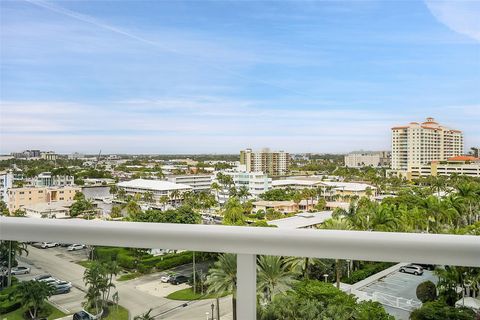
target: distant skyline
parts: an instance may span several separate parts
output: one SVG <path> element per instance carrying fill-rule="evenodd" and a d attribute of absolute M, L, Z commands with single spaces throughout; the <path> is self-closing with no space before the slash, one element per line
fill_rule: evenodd
<path fill-rule="evenodd" d="M 356 150 L 390 150 L 391 127 L 434 117 L 440 124 L 464 131 L 466 149 L 480 144 L 480 1 L 237 1 L 6 1 L 0 3 L 0 154 L 30 149 L 54 150 L 60 153 L 84 152 L 163 154 L 236 153 L 245 148 L 259 149 L 264 147 L 296 153 L 344 153 Z"/>

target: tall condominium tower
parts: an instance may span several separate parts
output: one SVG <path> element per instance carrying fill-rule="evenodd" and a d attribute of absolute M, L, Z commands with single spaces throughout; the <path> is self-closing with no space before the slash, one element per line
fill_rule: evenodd
<path fill-rule="evenodd" d="M 432 161 L 444 161 L 451 157 L 460 155 L 464 153 L 463 136 L 462 131 L 451 129 L 440 125 L 432 118 L 428 118 L 422 123 L 412 122 L 408 125 L 395 127 L 392 128 L 392 152 L 391 165 L 393 170 L 409 171 L 412 166 L 416 166 L 428 163 Z"/>
<path fill-rule="evenodd" d="M 263 172 L 273 176 L 283 175 L 288 172 L 288 167 L 290 160 L 290 155 L 283 151 L 273 152 L 268 149 L 264 149 L 258 152 L 255 152 L 251 149 L 248 149 L 240 151 L 240 164 L 245 165 L 247 172 Z"/>

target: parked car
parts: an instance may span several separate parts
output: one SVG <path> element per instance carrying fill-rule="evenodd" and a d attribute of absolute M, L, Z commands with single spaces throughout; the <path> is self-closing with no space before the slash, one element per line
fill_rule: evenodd
<path fill-rule="evenodd" d="M 28 267 L 23 266 L 19 266 L 17 267 L 13 267 L 11 270 L 11 274 L 13 275 L 17 275 L 26 274 L 30 273 L 30 268 Z"/>
<path fill-rule="evenodd" d="M 73 320 L 93 320 L 94 318 L 88 313 L 84 311 L 78 311 L 80 312 L 76 312 L 73 316 Z"/>
<path fill-rule="evenodd" d="M 65 243 L 60 243 L 59 246 L 62 247 L 67 247 L 71 246 L 71 244 Z"/>
<path fill-rule="evenodd" d="M 162 276 L 160 279 L 161 282 L 164 283 L 168 283 L 173 276 L 171 275 L 164 275 L 166 276 Z"/>
<path fill-rule="evenodd" d="M 44 275 L 39 275 L 33 278 L 33 280 L 37 281 L 46 280 L 44 279 L 54 278 L 49 274 L 42 274 Z"/>
<path fill-rule="evenodd" d="M 173 284 L 174 285 L 182 284 L 183 283 L 187 283 L 189 279 L 189 278 L 183 275 L 174 275 L 176 276 L 172 276 L 170 280 L 169 278 L 169 283 Z"/>
<path fill-rule="evenodd" d="M 408 273 L 416 275 L 422 275 L 423 273 L 423 268 L 420 266 L 412 264 L 410 264 L 400 268 L 399 271 L 403 273 Z"/>
<path fill-rule="evenodd" d="M 39 248 L 44 249 L 50 248 L 58 246 L 58 243 L 52 242 L 37 242 L 32 244 L 32 246 Z"/>
<path fill-rule="evenodd" d="M 54 295 L 63 294 L 69 293 L 71 289 L 71 287 L 67 286 L 54 286 L 54 291 L 53 293 Z"/>
<path fill-rule="evenodd" d="M 84 249 L 86 248 L 86 246 L 81 244 L 74 244 L 70 245 L 67 249 L 69 251 L 74 251 Z"/>
<path fill-rule="evenodd" d="M 427 270 L 431 271 L 435 270 L 435 267 L 437 266 L 429 264 L 425 264 L 413 263 L 413 265 L 419 266 L 423 268 L 423 270 Z"/>

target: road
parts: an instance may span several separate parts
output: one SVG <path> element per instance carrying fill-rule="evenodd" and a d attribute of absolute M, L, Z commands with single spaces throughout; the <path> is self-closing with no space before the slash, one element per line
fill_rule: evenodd
<path fill-rule="evenodd" d="M 51 301 L 65 310 L 71 313 L 81 310 L 81 303 L 85 301 L 84 297 L 86 289 L 83 280 L 83 276 L 85 268 L 73 262 L 77 254 L 63 253 L 56 249 L 39 249 L 29 246 L 29 255 L 26 257 L 19 257 L 20 265 L 28 265 L 33 269 L 29 275 L 19 276 L 19 279 L 23 279 L 28 280 L 39 274 L 43 274 L 47 273 L 59 279 L 70 281 L 74 287 L 70 293 L 62 295 L 52 296 Z M 153 281 L 157 281 L 162 274 L 157 273 L 128 281 L 119 282 L 115 281 L 114 283 L 119 294 L 119 304 L 123 306 L 129 310 L 132 317 L 143 313 L 151 308 L 153 309 L 152 314 L 159 315 L 157 319 L 195 319 L 204 320 L 206 316 L 206 312 L 211 312 L 211 303 L 215 300 L 206 300 L 189 302 L 186 307 L 181 307 L 185 302 L 169 300 L 165 298 L 152 295 L 137 289 L 139 285 Z M 222 319 L 231 319 L 231 298 L 226 297 L 221 299 L 221 309 Z"/>

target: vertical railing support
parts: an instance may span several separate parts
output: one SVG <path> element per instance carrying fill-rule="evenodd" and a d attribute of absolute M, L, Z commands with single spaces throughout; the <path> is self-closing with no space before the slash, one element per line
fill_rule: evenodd
<path fill-rule="evenodd" d="M 250 254 L 237 254 L 237 320 L 255 320 L 256 318 L 256 255 Z"/>

